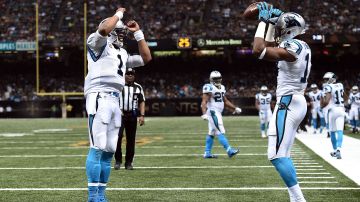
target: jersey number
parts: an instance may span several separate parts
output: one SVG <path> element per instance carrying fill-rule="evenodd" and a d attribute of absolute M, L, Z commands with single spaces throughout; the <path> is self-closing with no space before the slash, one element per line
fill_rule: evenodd
<path fill-rule="evenodd" d="M 343 94 L 344 96 L 344 91 L 342 89 L 339 91 L 335 91 L 336 100 L 335 104 L 341 104 L 339 103 L 343 104 L 344 103 Z"/>
<path fill-rule="evenodd" d="M 121 58 L 121 55 L 120 54 L 118 55 L 117 56 L 120 61 L 120 65 L 118 67 L 118 72 L 117 72 L 120 76 L 124 76 L 123 71 L 121 69 L 123 65 L 123 62 Z"/>
<path fill-rule="evenodd" d="M 261 102 L 260 103 L 261 105 L 270 104 L 270 98 L 266 98 L 265 100 L 265 98 L 261 98 Z"/>
<path fill-rule="evenodd" d="M 308 53 L 305 58 L 307 63 L 306 64 L 306 68 L 304 72 L 304 76 L 302 77 L 301 78 L 300 82 L 302 83 L 306 83 L 307 81 L 308 70 L 309 58 L 309 53 Z"/>
<path fill-rule="evenodd" d="M 223 102 L 224 93 L 217 92 L 214 94 L 214 98 L 215 102 Z"/>

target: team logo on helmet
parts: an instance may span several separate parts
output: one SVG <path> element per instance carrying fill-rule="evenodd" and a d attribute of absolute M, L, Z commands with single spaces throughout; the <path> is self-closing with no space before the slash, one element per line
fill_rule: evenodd
<path fill-rule="evenodd" d="M 284 19 L 287 28 L 296 27 L 296 26 L 301 27 L 301 26 L 300 22 L 295 19 L 295 16 L 286 16 Z"/>

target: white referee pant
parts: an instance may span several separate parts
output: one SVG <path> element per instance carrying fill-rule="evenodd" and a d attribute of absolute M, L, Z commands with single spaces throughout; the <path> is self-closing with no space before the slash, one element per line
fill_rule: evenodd
<path fill-rule="evenodd" d="M 86 108 L 88 115 L 88 121 L 89 135 L 90 147 L 96 148 L 104 151 L 113 153 L 116 151 L 118 136 L 118 132 L 121 125 L 121 114 L 119 100 L 119 93 L 115 92 L 97 92 L 95 93 L 89 93 L 86 97 Z"/>
<path fill-rule="evenodd" d="M 277 103 L 271 120 L 269 124 L 268 137 L 268 156 L 269 160 L 284 157 L 290 157 L 291 148 L 294 142 L 296 131 L 299 125 L 305 116 L 307 111 L 307 104 L 305 99 L 303 95 L 285 95 L 277 98 Z"/>

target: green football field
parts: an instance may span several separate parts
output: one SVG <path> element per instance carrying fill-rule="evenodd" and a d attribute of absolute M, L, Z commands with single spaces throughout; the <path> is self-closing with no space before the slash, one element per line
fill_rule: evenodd
<path fill-rule="evenodd" d="M 107 193 L 108 199 L 113 202 L 124 201 L 254 201 L 289 201 L 288 194 L 284 184 L 271 164 L 267 159 L 267 140 L 261 138 L 258 123 L 258 117 L 225 117 L 224 121 L 228 139 L 233 147 L 240 147 L 240 154 L 230 159 L 217 141 L 214 145 L 214 153 L 219 155 L 219 159 L 203 159 L 204 142 L 207 131 L 207 123 L 198 117 L 183 117 L 179 118 L 167 117 L 165 118 L 148 118 L 145 126 L 138 128 L 136 155 L 134 165 L 135 170 L 129 171 L 122 167 L 119 171 L 112 170 Z M 88 147 L 87 120 L 82 119 L 0 119 L 0 201 L 49 201 L 53 202 L 58 201 L 87 201 L 87 181 L 85 173 L 85 163 Z M 349 201 L 360 201 L 360 187 L 297 141 L 294 146 L 292 155 L 297 169 L 299 181 L 307 201 L 332 201 L 336 202 Z"/>

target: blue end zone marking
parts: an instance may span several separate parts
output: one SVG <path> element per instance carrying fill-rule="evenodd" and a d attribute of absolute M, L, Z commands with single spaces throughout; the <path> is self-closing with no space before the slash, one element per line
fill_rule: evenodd
<path fill-rule="evenodd" d="M 277 153 L 282 142 L 284 136 L 286 119 L 287 115 L 288 106 L 290 105 L 292 99 L 292 95 L 287 95 L 289 96 L 282 96 L 279 105 L 278 110 L 276 114 L 276 122 L 277 140 L 276 151 Z"/>
<path fill-rule="evenodd" d="M 88 51 L 93 61 L 95 62 L 99 59 L 103 52 L 107 44 L 105 44 L 101 49 L 99 54 L 97 57 L 95 54 L 91 49 L 88 45 L 87 47 Z"/>
<path fill-rule="evenodd" d="M 217 116 L 216 116 L 214 111 L 210 110 L 211 116 L 217 129 L 220 131 L 218 132 L 221 132 L 219 126 L 218 125 L 218 121 Z"/>

